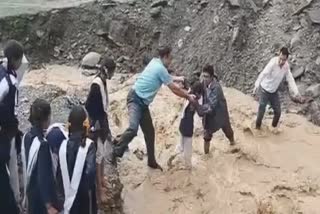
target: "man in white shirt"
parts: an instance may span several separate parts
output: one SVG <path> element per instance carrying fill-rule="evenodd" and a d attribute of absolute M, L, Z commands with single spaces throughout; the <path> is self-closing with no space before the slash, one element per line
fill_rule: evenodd
<path fill-rule="evenodd" d="M 259 106 L 257 118 L 256 123 L 256 129 L 260 129 L 262 121 L 265 111 L 267 105 L 269 102 L 274 112 L 272 124 L 273 129 L 277 128 L 278 124 L 281 114 L 281 107 L 279 98 L 278 91 L 279 86 L 285 76 L 287 83 L 288 81 L 289 89 L 295 99 L 300 99 L 299 92 L 289 67 L 288 60 L 289 52 L 286 47 L 281 48 L 279 56 L 272 58 L 264 69 L 259 75 L 257 81 L 256 79 L 255 86 L 253 92 L 254 96 L 256 94 L 259 88 L 261 88 L 261 93 L 259 101 Z"/>

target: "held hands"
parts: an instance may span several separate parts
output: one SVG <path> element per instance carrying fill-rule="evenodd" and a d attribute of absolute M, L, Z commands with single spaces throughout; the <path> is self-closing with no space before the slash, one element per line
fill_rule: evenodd
<path fill-rule="evenodd" d="M 188 94 L 187 99 L 190 103 L 194 104 L 198 103 L 196 96 L 197 95 L 192 94 Z"/>

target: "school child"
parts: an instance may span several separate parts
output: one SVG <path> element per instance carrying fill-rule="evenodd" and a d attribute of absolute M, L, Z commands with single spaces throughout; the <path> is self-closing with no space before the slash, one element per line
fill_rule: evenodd
<path fill-rule="evenodd" d="M 191 169 L 192 165 L 192 140 L 194 128 L 194 115 L 197 110 L 198 106 L 190 103 L 189 101 L 186 101 L 183 111 L 182 117 L 180 122 L 179 129 L 181 136 L 180 144 L 177 147 L 178 152 L 183 152 L 186 167 Z M 196 95 L 196 99 L 200 99 L 204 89 L 203 85 L 198 81 L 194 83 L 193 84 L 191 88 L 190 93 Z"/>
<path fill-rule="evenodd" d="M 102 187 L 104 183 L 104 157 L 106 152 L 105 147 L 105 143 L 108 139 L 111 143 L 111 133 L 108 121 L 108 112 L 109 102 L 107 84 L 107 79 L 111 79 L 114 73 L 116 66 L 115 62 L 107 57 L 102 59 L 100 63 L 99 73 L 93 81 L 91 85 L 90 89 L 85 106 L 88 113 L 90 119 L 91 133 L 91 137 L 94 141 L 96 145 L 97 151 L 96 157 L 97 167 L 97 195 L 98 199 L 99 207 L 101 207 L 101 203 L 105 201 L 104 196 L 102 192 Z"/>
<path fill-rule="evenodd" d="M 57 214 L 60 209 L 58 204 L 55 186 L 55 179 L 53 166 L 51 153 L 49 145 L 44 135 L 46 130 L 50 124 L 51 110 L 50 104 L 46 101 L 42 99 L 36 99 L 31 106 L 29 120 L 32 126 L 30 130 L 24 136 L 22 142 L 22 147 L 21 152 L 22 156 L 24 180 L 24 186 L 28 210 L 28 214 Z"/>
<path fill-rule="evenodd" d="M 5 46 L 4 51 L 5 60 L 0 60 L 0 191 L 0 208 L 1 212 L 14 214 L 19 212 L 17 202 L 20 196 L 18 179 L 17 156 L 17 147 L 15 139 L 19 132 L 18 127 L 18 121 L 15 114 L 15 107 L 17 99 L 17 87 L 18 83 L 16 71 L 19 69 L 22 63 L 23 55 L 23 48 L 21 44 L 14 40 L 9 40 Z"/>
<path fill-rule="evenodd" d="M 59 163 L 62 177 L 64 193 L 64 209 L 63 213 L 68 214 L 93 214 L 97 213 L 96 194 L 95 190 L 96 172 L 96 154 L 94 142 L 88 138 L 88 132 L 90 127 L 86 112 L 84 108 L 80 106 L 75 106 L 72 110 L 69 116 L 69 139 L 64 140 L 60 146 L 59 155 Z"/>

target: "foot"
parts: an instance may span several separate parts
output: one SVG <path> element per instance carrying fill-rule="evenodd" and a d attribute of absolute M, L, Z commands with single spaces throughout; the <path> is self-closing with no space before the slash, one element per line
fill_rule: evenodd
<path fill-rule="evenodd" d="M 182 148 L 181 144 L 178 144 L 176 147 L 175 152 L 179 154 L 183 152 L 183 146 Z"/>
<path fill-rule="evenodd" d="M 204 152 L 205 154 L 209 154 L 210 148 L 210 142 L 204 142 Z"/>
<path fill-rule="evenodd" d="M 230 141 L 230 146 L 235 146 L 236 144 L 237 143 L 233 140 L 234 141 Z"/>
<path fill-rule="evenodd" d="M 280 133 L 282 131 L 277 127 L 275 127 L 271 126 L 270 130 L 273 134 L 277 134 L 276 135 Z"/>
<path fill-rule="evenodd" d="M 153 169 L 158 169 L 162 171 L 163 171 L 162 167 L 156 162 L 152 163 L 148 163 L 148 166 Z"/>

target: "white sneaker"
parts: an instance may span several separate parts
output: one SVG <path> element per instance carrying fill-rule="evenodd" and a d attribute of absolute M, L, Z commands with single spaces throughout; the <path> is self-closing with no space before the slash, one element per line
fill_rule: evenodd
<path fill-rule="evenodd" d="M 175 152 L 179 154 L 182 153 L 183 153 L 183 146 L 182 148 L 181 144 L 178 144 L 176 147 Z"/>

